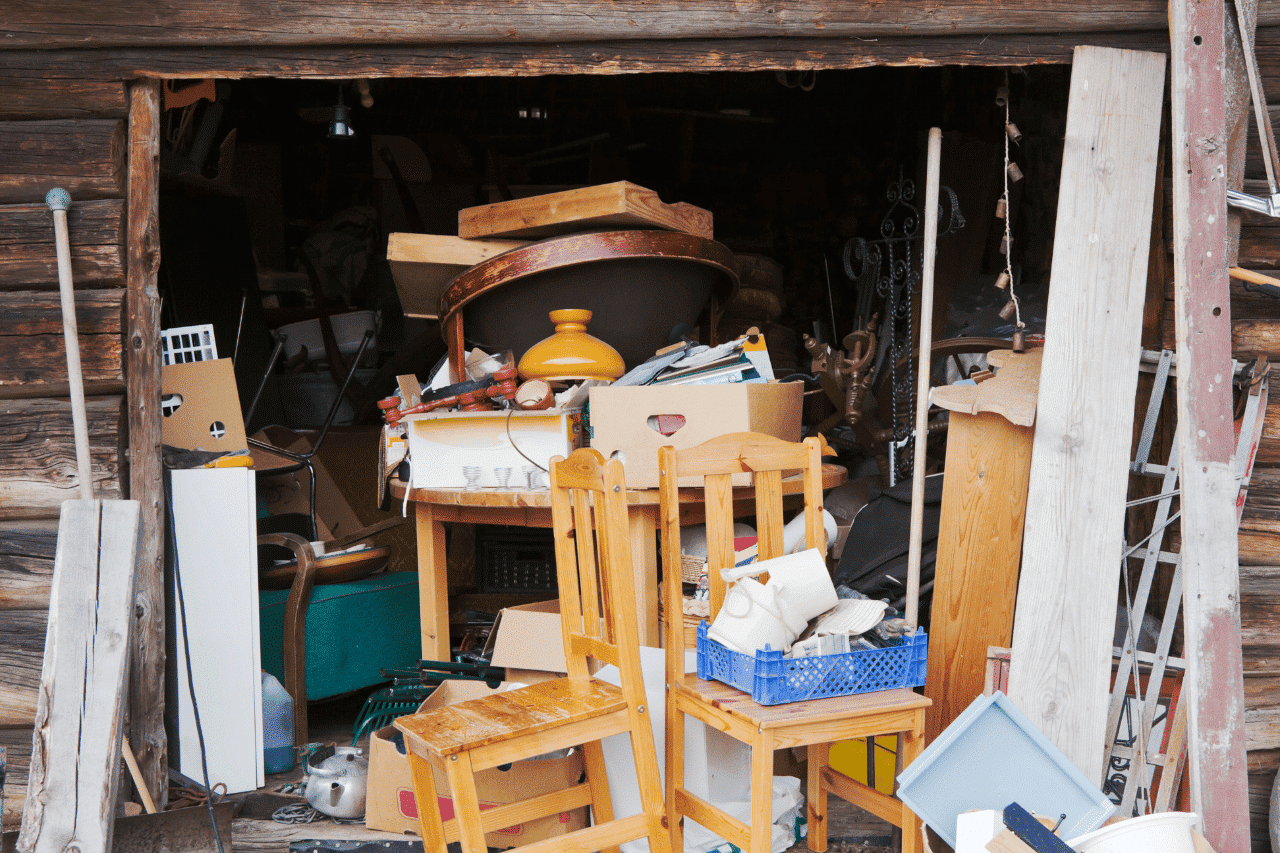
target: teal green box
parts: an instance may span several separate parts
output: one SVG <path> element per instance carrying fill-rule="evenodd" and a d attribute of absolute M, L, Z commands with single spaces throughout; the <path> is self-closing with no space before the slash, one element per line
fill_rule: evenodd
<path fill-rule="evenodd" d="M 418 580 L 415 572 L 385 572 L 357 581 L 313 587 L 306 625 L 306 672 L 308 700 L 317 700 L 348 693 L 390 680 L 380 675 L 380 669 L 415 669 L 421 655 Z M 261 666 L 284 683 L 282 637 L 288 590 L 260 591 Z"/>

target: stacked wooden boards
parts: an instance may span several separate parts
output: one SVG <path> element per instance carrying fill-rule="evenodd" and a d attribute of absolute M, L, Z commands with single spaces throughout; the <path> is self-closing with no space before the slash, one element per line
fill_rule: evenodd
<path fill-rule="evenodd" d="M 710 212 L 686 203 L 664 204 L 655 192 L 624 181 L 467 208 L 459 212 L 458 236 L 397 233 L 389 235 L 388 258 L 404 311 L 408 317 L 438 318 L 438 299 L 454 276 L 498 254 L 527 244 L 532 240 L 590 230 L 665 229 L 712 239 L 713 219 Z"/>
<path fill-rule="evenodd" d="M 1073 65 L 1046 330 L 1025 522 L 1024 555 L 1014 628 L 1009 695 L 1024 713 L 1090 778 L 1101 783 L 1115 609 L 1121 562 L 1130 442 L 1137 377 L 1162 106 L 1165 56 L 1158 54 L 1078 46 Z"/>

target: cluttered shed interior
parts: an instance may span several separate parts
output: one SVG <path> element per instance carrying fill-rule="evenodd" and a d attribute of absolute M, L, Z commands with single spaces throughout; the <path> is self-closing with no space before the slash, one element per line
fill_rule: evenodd
<path fill-rule="evenodd" d="M 36 726 L 8 727 L 0 751 L 6 845 L 42 851 L 69 755 L 110 767 L 115 846 L 132 853 L 197 851 L 284 853 L 534 850 L 717 853 L 1212 850 L 1192 802 L 1189 746 L 1220 722 L 1190 688 L 1205 667 L 1243 682 L 1252 751 L 1275 729 L 1261 595 L 1244 594 L 1245 641 L 1205 662 L 1211 630 L 1185 621 L 1182 514 L 1206 512 L 1180 483 L 1187 382 L 1179 372 L 1174 183 L 1164 54 L 1078 47 L 1072 65 L 438 78 L 165 80 L 158 112 L 158 289 L 167 796 L 154 803 L 127 738 L 104 753 L 42 738 L 75 676 L 61 654 L 126 618 L 137 515 L 123 495 L 89 492 L 63 506 L 49 606 L 59 619 L 27 630 Z M 71 402 L 78 421 L 106 418 L 94 345 L 73 343 L 103 330 L 78 252 L 101 200 L 49 197 L 60 279 Z M 1268 410 L 1267 360 L 1241 346 L 1209 385 L 1229 391 L 1227 542 L 1258 500 L 1269 510 L 1274 474 L 1248 493 Z M 94 640 L 79 667 L 84 707 L 119 696 L 129 659 Z M 1239 269 L 1236 316 L 1274 316 L 1275 278 Z M 63 563 L 96 559 L 97 597 L 58 577 Z M 1271 164 L 1252 141 L 1249 178 Z"/>

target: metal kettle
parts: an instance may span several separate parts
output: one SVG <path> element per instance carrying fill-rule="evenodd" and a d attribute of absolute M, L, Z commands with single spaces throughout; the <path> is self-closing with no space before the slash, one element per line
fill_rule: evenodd
<path fill-rule="evenodd" d="M 305 792 L 306 801 L 315 809 L 331 817 L 342 819 L 361 819 L 365 813 L 368 772 L 368 762 L 361 749 L 353 747 L 327 747 L 320 750 L 308 759 L 308 777 Z"/>

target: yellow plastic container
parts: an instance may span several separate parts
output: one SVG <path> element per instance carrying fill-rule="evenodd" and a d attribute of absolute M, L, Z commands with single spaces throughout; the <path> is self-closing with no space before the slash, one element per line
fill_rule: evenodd
<path fill-rule="evenodd" d="M 841 773 L 864 784 L 871 784 L 868 780 L 867 744 L 868 738 L 839 741 L 832 744 L 829 755 L 829 766 Z M 894 789 L 897 743 L 897 735 L 875 736 L 873 773 L 874 777 L 874 788 L 881 793 L 892 794 Z"/>

